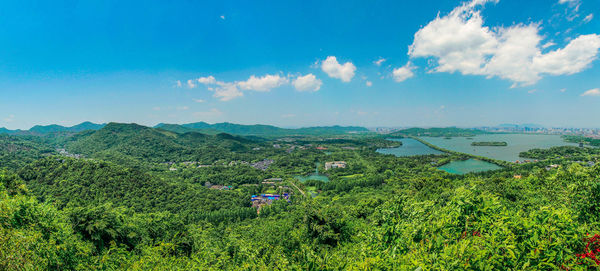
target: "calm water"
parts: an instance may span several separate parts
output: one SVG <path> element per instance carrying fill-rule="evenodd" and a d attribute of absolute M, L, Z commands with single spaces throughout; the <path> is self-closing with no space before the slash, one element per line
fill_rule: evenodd
<path fill-rule="evenodd" d="M 296 178 L 302 182 L 304 182 L 308 180 L 316 180 L 325 182 L 329 182 L 330 181 L 328 177 L 326 175 L 316 174 L 310 174 L 312 175 L 304 176 L 295 176 Z"/>
<path fill-rule="evenodd" d="M 414 139 L 410 138 L 405 138 L 401 139 L 389 139 L 389 140 L 402 142 L 402 146 L 395 148 L 385 148 L 377 149 L 377 153 L 388 154 L 392 154 L 399 157 L 404 156 L 426 155 L 433 154 L 442 154 L 443 152 L 433 149 Z"/>
<path fill-rule="evenodd" d="M 500 169 L 501 167 L 491 163 L 484 161 L 473 159 L 470 159 L 462 161 L 453 161 L 438 168 L 438 169 L 454 174 L 464 174 L 472 172 L 482 172 L 484 171 Z"/>
<path fill-rule="evenodd" d="M 559 135 L 541 135 L 519 134 L 488 134 L 484 135 L 478 135 L 468 139 L 464 137 L 454 137 L 450 139 L 446 139 L 442 137 L 421 137 L 426 141 L 432 144 L 449 150 L 502 160 L 512 162 L 525 159 L 518 156 L 520 152 L 535 148 L 548 148 L 556 146 L 562 146 L 567 145 L 576 146 L 579 144 L 565 142 Z M 501 147 L 491 146 L 471 146 L 470 143 L 478 141 L 503 141 L 508 143 L 508 146 Z"/>
<path fill-rule="evenodd" d="M 295 178 L 296 178 L 302 182 L 304 182 L 308 180 L 316 180 L 318 181 L 329 182 L 330 180 L 327 176 L 319 173 L 318 169 L 321 164 L 322 163 L 317 162 L 316 164 L 315 162 L 315 171 L 314 173 L 307 176 L 295 176 Z"/>

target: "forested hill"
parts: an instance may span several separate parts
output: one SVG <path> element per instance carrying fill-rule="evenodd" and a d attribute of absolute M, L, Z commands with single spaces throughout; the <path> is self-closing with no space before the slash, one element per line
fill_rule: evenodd
<path fill-rule="evenodd" d="M 467 129 L 452 127 L 445 128 L 411 128 L 397 131 L 388 135 L 389 136 L 423 136 L 442 137 L 465 136 L 473 136 L 481 134 L 487 134 L 488 132 L 482 130 L 474 129 Z"/>
<path fill-rule="evenodd" d="M 3 167 L 14 169 L 18 168 L 26 164 L 42 157 L 53 153 L 54 149 L 50 146 L 44 143 L 40 138 L 32 136 L 13 136 L 0 134 L 0 168 Z"/>
<path fill-rule="evenodd" d="M 135 124 L 110 123 L 98 131 L 87 131 L 75 136 L 66 145 L 67 150 L 71 153 L 83 154 L 87 156 L 96 158 L 119 157 L 126 159 L 142 160 L 148 162 L 191 161 L 212 162 L 216 159 L 232 157 L 237 153 L 246 152 L 255 146 L 254 142 L 244 138 L 223 133 L 210 135 L 194 132 L 185 133 L 181 134 L 161 129 L 152 128 Z"/>
<path fill-rule="evenodd" d="M 49 157 L 37 161 L 19 170 L 18 175 L 26 183 L 28 188 L 41 200 L 51 199 L 60 208 L 71 206 L 99 205 L 108 202 L 115 206 L 121 206 L 130 208 L 137 212 L 148 212 L 167 211 L 177 214 L 186 214 L 208 212 L 223 208 L 248 207 L 248 199 L 236 191 L 225 191 L 211 190 L 192 184 L 181 182 L 171 182 L 148 174 L 139 170 L 128 168 L 108 162 L 101 161 L 55 157 Z"/>
<path fill-rule="evenodd" d="M 239 135 L 266 136 L 266 137 L 275 136 L 306 135 L 335 135 L 353 133 L 362 133 L 369 132 L 369 130 L 363 127 L 351 126 L 334 126 L 312 127 L 293 129 L 289 129 L 268 125 L 254 124 L 256 125 L 247 125 L 228 123 L 229 122 L 222 123 L 210 124 L 203 122 L 196 122 L 198 123 L 180 124 L 166 124 L 162 123 L 155 126 L 155 128 L 159 128 L 180 133 L 182 132 L 197 131 L 205 133 L 214 133 L 215 131 Z"/>
<path fill-rule="evenodd" d="M 4 128 L 0 128 L 0 134 L 5 134 L 28 135 L 44 135 L 52 133 L 76 133 L 81 132 L 87 130 L 96 130 L 100 129 L 106 125 L 104 124 L 97 124 L 90 122 L 85 122 L 69 127 L 67 127 L 55 124 L 47 125 L 37 125 L 28 130 L 11 130 Z"/>

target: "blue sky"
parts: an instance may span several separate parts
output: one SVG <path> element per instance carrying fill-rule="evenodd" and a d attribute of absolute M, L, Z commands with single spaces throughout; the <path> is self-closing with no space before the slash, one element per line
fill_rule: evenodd
<path fill-rule="evenodd" d="M 142 124 L 206 122 L 262 123 L 288 127 L 322 125 L 403 126 L 474 126 L 507 123 L 535 123 L 551 126 L 574 127 L 600 127 L 600 63 L 597 59 L 600 46 L 600 2 L 596 0 L 548 0 L 526 1 L 509 0 L 425 1 L 218 1 L 211 3 L 199 1 L 4 1 L 0 6 L 0 127 L 27 129 L 36 124 L 73 125 L 87 120 L 95 122 L 134 122 Z"/>

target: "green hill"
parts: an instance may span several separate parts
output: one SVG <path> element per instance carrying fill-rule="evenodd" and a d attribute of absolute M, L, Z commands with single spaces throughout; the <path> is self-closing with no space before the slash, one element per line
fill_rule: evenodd
<path fill-rule="evenodd" d="M 60 208 L 70 205 L 78 206 L 111 203 L 116 206 L 124 206 L 139 212 L 167 211 L 179 214 L 187 214 L 212 211 L 224 208 L 239 207 L 244 207 L 248 206 L 248 201 L 236 193 L 226 191 L 210 190 L 200 186 L 178 182 L 170 182 L 135 169 L 128 168 L 107 162 L 67 158 L 48 157 L 37 161 L 21 169 L 18 173 L 19 177 L 25 181 L 29 189 L 41 200 L 52 199 Z"/>
<path fill-rule="evenodd" d="M 133 124 L 110 123 L 98 131 L 87 131 L 73 137 L 66 147 L 72 153 L 78 153 L 97 158 L 118 157 L 146 161 L 146 162 L 193 161 L 212 162 L 216 160 L 235 156 L 236 152 L 244 152 L 253 147 L 254 142 L 247 139 L 226 134 L 208 135 L 196 132 L 180 133 Z"/>
<path fill-rule="evenodd" d="M 16 168 L 30 162 L 49 154 L 54 153 L 54 149 L 40 140 L 40 138 L 31 136 L 22 136 L 0 135 L 0 168 L 4 167 L 9 168 Z"/>
<path fill-rule="evenodd" d="M 104 124 L 97 124 L 87 121 L 89 122 L 84 122 L 77 125 L 72 126 L 68 127 L 55 124 L 47 125 L 37 125 L 33 127 L 28 130 L 11 130 L 4 128 L 0 128 L 0 134 L 6 134 L 29 135 L 45 135 L 53 133 L 76 133 L 81 132 L 87 130 L 96 130 L 100 129 L 106 125 Z"/>
<path fill-rule="evenodd" d="M 211 133 L 211 131 L 215 131 L 232 134 L 248 136 L 262 136 L 266 137 L 281 136 L 304 135 L 311 135 L 315 136 L 320 135 L 336 135 L 352 133 L 364 133 L 370 131 L 364 127 L 348 126 L 334 126 L 312 127 L 293 129 L 289 129 L 268 125 L 254 124 L 256 125 L 246 125 L 229 123 L 227 122 L 223 123 L 209 124 L 205 122 L 196 122 L 198 123 L 180 124 L 166 124 L 162 123 L 155 126 L 155 128 L 159 128 L 179 133 L 182 133 L 192 131 L 197 131 L 205 133 Z"/>

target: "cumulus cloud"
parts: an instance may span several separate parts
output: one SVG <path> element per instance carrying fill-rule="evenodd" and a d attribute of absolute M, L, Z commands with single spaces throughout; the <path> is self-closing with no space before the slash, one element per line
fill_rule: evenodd
<path fill-rule="evenodd" d="M 600 45 L 600 36 L 595 34 L 582 35 L 572 40 L 564 47 L 542 54 L 541 49 L 555 44 L 549 43 L 541 45 L 543 38 L 539 33 L 540 25 L 534 23 L 526 25 L 519 24 L 508 27 L 498 27 L 490 28 L 484 25 L 484 21 L 480 13 L 480 7 L 489 2 L 497 3 L 497 0 L 474 0 L 465 3 L 451 11 L 448 15 L 440 17 L 439 15 L 416 33 L 413 42 L 409 47 L 409 57 L 414 58 L 432 58 L 436 60 L 431 71 L 436 72 L 459 72 L 465 75 L 481 75 L 489 77 L 497 77 L 513 81 L 513 86 L 521 86 L 532 85 L 541 79 L 544 74 L 557 75 L 565 75 L 579 72 L 587 68 L 596 59 Z"/>
<path fill-rule="evenodd" d="M 222 101 L 229 101 L 239 97 L 243 97 L 243 93 L 240 91 L 235 83 L 217 82 L 217 87 L 211 88 L 213 87 L 209 88 L 208 89 L 214 92 L 213 97 L 217 98 Z"/>
<path fill-rule="evenodd" d="M 181 88 L 182 86 L 182 82 L 179 80 L 178 79 L 175 83 L 175 85 L 177 88 Z"/>
<path fill-rule="evenodd" d="M 190 79 L 190 80 L 187 81 L 187 86 L 190 88 L 194 88 L 198 86 L 196 84 L 195 81 Z"/>
<path fill-rule="evenodd" d="M 271 89 L 279 87 L 285 84 L 289 83 L 288 78 L 277 75 L 268 75 L 268 74 L 262 77 L 257 77 L 253 75 L 246 81 L 242 81 L 237 83 L 240 88 L 246 90 L 251 90 L 265 92 L 270 91 Z"/>
<path fill-rule="evenodd" d="M 337 60 L 335 56 L 328 56 L 321 64 L 322 71 L 326 73 L 330 77 L 339 79 L 344 82 L 350 82 L 352 78 L 353 78 L 355 74 L 356 68 L 353 63 L 349 62 L 343 63 L 345 64 L 340 64 Z"/>
<path fill-rule="evenodd" d="M 368 87 L 371 87 L 372 86 L 372 82 L 370 81 L 366 81 L 365 85 Z"/>
<path fill-rule="evenodd" d="M 208 84 L 216 84 L 217 81 L 216 81 L 215 77 L 211 76 L 206 76 L 208 77 L 201 77 L 196 79 L 197 82 L 203 84 L 207 85 Z"/>
<path fill-rule="evenodd" d="M 381 58 L 373 62 L 376 66 L 381 66 L 382 63 L 386 61 L 386 60 L 385 58 Z"/>
<path fill-rule="evenodd" d="M 592 14 L 590 14 L 586 16 L 583 20 L 586 24 L 587 23 L 591 21 L 594 17 L 594 15 Z"/>
<path fill-rule="evenodd" d="M 414 76 L 414 74 L 412 70 L 415 68 L 411 63 L 412 62 L 408 62 L 407 64 L 399 68 L 394 69 L 392 74 L 395 81 L 398 82 L 402 82 Z"/>
<path fill-rule="evenodd" d="M 245 81 L 226 82 L 217 80 L 214 76 L 201 77 L 193 80 L 188 80 L 188 86 L 192 88 L 196 87 L 196 83 L 206 85 L 208 90 L 214 92 L 213 97 L 217 98 L 222 101 L 228 101 L 243 96 L 242 90 L 250 90 L 264 92 L 270 91 L 271 89 L 276 88 L 289 83 L 289 79 L 287 77 L 283 77 L 279 75 L 271 75 L 267 74 L 267 75 L 260 77 L 253 75 L 251 76 Z M 204 102 L 204 100 L 199 99 L 195 102 Z"/>
<path fill-rule="evenodd" d="M 321 80 L 316 78 L 316 76 L 311 73 L 303 76 L 299 76 L 294 79 L 292 83 L 296 90 L 301 91 L 318 91 L 320 88 L 322 84 Z"/>
<path fill-rule="evenodd" d="M 600 88 L 594 88 L 596 89 L 591 89 L 587 91 L 580 95 L 583 96 L 600 96 Z"/>

